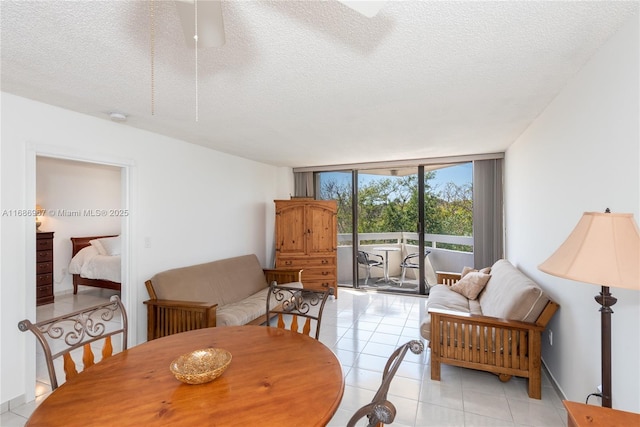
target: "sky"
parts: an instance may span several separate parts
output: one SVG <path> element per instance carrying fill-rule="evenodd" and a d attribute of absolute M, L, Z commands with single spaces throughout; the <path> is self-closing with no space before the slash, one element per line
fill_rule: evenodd
<path fill-rule="evenodd" d="M 432 182 L 434 187 L 441 188 L 448 182 L 453 182 L 457 185 L 472 183 L 473 170 L 471 162 L 437 170 L 435 178 Z"/>
<path fill-rule="evenodd" d="M 439 191 L 443 189 L 446 183 L 453 182 L 457 185 L 468 184 L 472 183 L 473 171 L 472 162 L 462 164 L 444 168 L 435 171 L 435 177 L 430 181 L 432 189 Z M 337 172 L 326 172 L 322 175 L 327 179 L 336 179 L 340 182 L 345 181 L 350 183 L 351 177 L 351 173 Z M 388 176 L 378 175 L 369 175 L 364 171 L 359 175 L 360 181 L 360 185 L 366 184 L 372 180 L 380 178 L 388 178 Z"/>

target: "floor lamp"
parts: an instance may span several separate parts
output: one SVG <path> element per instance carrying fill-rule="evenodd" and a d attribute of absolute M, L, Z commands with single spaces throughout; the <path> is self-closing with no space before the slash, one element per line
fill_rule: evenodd
<path fill-rule="evenodd" d="M 640 234 L 632 214 L 613 214 L 607 209 L 605 213 L 585 212 L 573 231 L 562 245 L 544 262 L 539 266 L 539 270 L 558 277 L 602 286 L 601 291 L 595 298 L 600 305 L 601 319 L 601 332 L 602 398 L 602 407 L 612 407 L 611 379 L 611 317 L 612 307 L 618 300 L 609 293 L 609 287 L 632 289 L 640 290 Z"/>

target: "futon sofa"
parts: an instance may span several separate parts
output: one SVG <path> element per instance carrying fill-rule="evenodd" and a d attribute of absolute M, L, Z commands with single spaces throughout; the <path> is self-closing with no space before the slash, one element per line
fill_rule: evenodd
<path fill-rule="evenodd" d="M 528 378 L 528 395 L 532 398 L 541 399 L 541 333 L 559 306 L 548 297 L 539 286 L 506 260 L 499 260 L 489 269 L 478 271 L 465 269 L 465 275 L 452 273 L 438 273 L 438 284 L 431 288 L 427 304 L 428 313 L 421 323 L 420 334 L 428 340 L 431 348 L 431 380 L 440 380 L 441 363 L 490 372 L 497 374 L 502 381 L 507 381 L 513 376 Z"/>
<path fill-rule="evenodd" d="M 144 302 L 147 306 L 148 322 L 147 340 L 151 340 L 172 334 L 200 328 L 220 326 L 252 324 L 262 324 L 266 319 L 266 300 L 269 290 L 269 285 L 272 281 L 290 286 L 301 287 L 300 278 L 301 270 L 263 269 L 256 255 L 252 254 L 164 271 L 155 275 L 145 283 L 150 299 Z"/>

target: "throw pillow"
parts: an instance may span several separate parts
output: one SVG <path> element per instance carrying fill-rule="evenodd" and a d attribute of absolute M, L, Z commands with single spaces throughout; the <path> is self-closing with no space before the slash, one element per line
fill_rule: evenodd
<path fill-rule="evenodd" d="M 452 290 L 462 295 L 471 300 L 475 300 L 486 285 L 491 276 L 488 274 L 476 271 L 474 272 L 469 272 L 460 280 L 451 286 L 451 290 Z"/>
<path fill-rule="evenodd" d="M 491 270 L 491 267 L 486 267 L 480 270 L 474 269 L 475 268 L 465 266 L 462 271 L 461 274 L 461 278 L 464 278 L 468 273 L 473 272 L 481 272 L 486 274 L 490 274 Z"/>

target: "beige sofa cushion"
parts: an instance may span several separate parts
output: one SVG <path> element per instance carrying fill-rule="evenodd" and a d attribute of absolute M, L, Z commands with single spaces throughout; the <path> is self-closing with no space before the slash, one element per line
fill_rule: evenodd
<path fill-rule="evenodd" d="M 430 290 L 428 300 L 427 308 L 432 308 L 455 311 L 480 315 L 482 314 L 480 303 L 476 300 L 470 300 L 458 293 L 451 290 L 449 286 L 445 285 L 434 285 Z M 420 333 L 425 339 L 430 340 L 430 316 L 428 313 L 423 320 L 420 327 Z"/>
<path fill-rule="evenodd" d="M 470 300 L 445 285 L 437 285 L 431 288 L 427 305 L 427 309 L 434 308 L 488 316 L 532 323 L 536 321 L 549 300 L 540 287 L 506 260 L 499 260 L 491 268 L 491 276 L 477 300 Z M 430 317 L 428 313 L 421 323 L 420 332 L 425 339 L 430 340 Z"/>
<path fill-rule="evenodd" d="M 496 262 L 491 269 L 491 278 L 478 298 L 484 315 L 512 320 L 518 320 L 528 322 L 535 322 L 546 305 L 549 299 L 538 285 L 521 272 L 508 261 L 503 259 Z"/>
<path fill-rule="evenodd" d="M 266 288 L 238 302 L 220 306 L 216 309 L 216 326 L 227 326 L 244 325 L 252 321 L 266 313 L 266 298 L 269 293 L 269 288 Z M 289 287 L 303 288 L 302 282 L 292 282 L 285 285 Z M 276 307 L 279 303 L 273 295 L 270 296 L 270 307 Z"/>
<path fill-rule="evenodd" d="M 216 303 L 220 306 L 236 303 L 269 287 L 256 254 L 252 254 L 164 271 L 153 276 L 151 280 L 158 299 Z M 264 312 L 264 305 L 261 310 Z"/>

